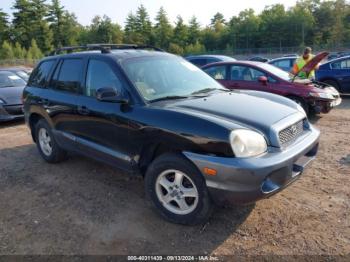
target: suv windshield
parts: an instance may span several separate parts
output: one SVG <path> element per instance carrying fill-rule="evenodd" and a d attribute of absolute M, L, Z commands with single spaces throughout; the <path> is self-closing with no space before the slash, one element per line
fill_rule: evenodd
<path fill-rule="evenodd" d="M 203 93 L 207 93 L 212 91 L 225 89 L 221 85 L 201 70 L 192 64 L 181 58 L 170 56 L 172 57 L 148 57 L 129 59 L 125 61 L 122 65 L 127 75 L 144 99 L 148 101 L 171 98 L 185 98 L 193 95 L 197 95 Z"/>

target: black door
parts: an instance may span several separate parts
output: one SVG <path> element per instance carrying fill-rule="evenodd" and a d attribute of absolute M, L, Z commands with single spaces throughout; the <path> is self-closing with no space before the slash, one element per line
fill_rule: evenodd
<path fill-rule="evenodd" d="M 56 67 L 51 80 L 47 89 L 43 89 L 41 93 L 41 102 L 47 113 L 50 117 L 50 119 L 57 142 L 64 148 L 71 150 L 76 150 L 76 138 L 79 134 L 78 121 L 80 116 L 78 113 L 78 99 L 81 88 L 83 78 L 84 66 L 85 63 L 83 58 L 66 58 L 68 59 L 61 60 Z"/>
<path fill-rule="evenodd" d="M 103 58 L 91 58 L 88 63 L 85 84 L 84 93 L 80 98 L 78 111 L 80 115 L 78 124 L 80 137 L 78 139 L 78 147 L 83 153 L 127 171 L 133 171 L 135 164 L 129 153 L 128 114 L 127 106 L 120 103 L 100 101 L 96 99 L 96 92 L 99 88 L 108 87 L 114 88 L 120 92 L 125 92 L 118 69 L 113 62 Z"/>

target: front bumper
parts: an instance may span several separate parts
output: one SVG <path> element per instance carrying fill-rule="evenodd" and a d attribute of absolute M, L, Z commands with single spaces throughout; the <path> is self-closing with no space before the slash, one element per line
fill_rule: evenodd
<path fill-rule="evenodd" d="M 18 105 L 4 106 L 0 105 L 0 122 L 10 121 L 13 120 L 20 119 L 24 117 L 23 111 L 23 107 L 22 105 Z"/>
<path fill-rule="evenodd" d="M 333 108 L 340 105 L 342 101 L 342 100 L 340 97 L 334 100 L 316 100 L 311 103 L 311 105 L 316 113 L 329 113 L 331 110 Z"/>
<path fill-rule="evenodd" d="M 262 156 L 253 158 L 228 158 L 203 155 L 188 152 L 184 152 L 184 155 L 195 164 L 202 173 L 206 180 L 206 184 L 213 200 L 218 204 L 248 204 L 270 196 L 280 191 L 299 178 L 303 172 L 308 163 L 315 158 L 318 150 L 318 144 L 320 132 L 312 126 L 310 131 L 306 134 L 298 139 L 294 144 L 283 150 L 275 148 L 270 148 L 268 152 Z M 217 173 L 215 176 L 208 176 L 202 171 L 206 168 L 216 169 Z"/>

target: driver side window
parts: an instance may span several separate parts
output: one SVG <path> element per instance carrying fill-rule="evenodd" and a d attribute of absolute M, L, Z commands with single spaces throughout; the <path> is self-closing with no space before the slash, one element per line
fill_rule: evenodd
<path fill-rule="evenodd" d="M 86 91 L 85 93 L 87 96 L 96 97 L 96 91 L 101 88 L 105 87 L 109 87 L 113 88 L 117 90 L 121 88 L 121 82 L 115 73 L 112 69 L 106 62 L 98 60 L 91 59 L 89 62 L 86 79 Z"/>

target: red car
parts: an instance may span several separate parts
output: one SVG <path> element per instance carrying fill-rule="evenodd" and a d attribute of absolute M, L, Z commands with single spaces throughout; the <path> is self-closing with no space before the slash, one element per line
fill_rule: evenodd
<path fill-rule="evenodd" d="M 334 107 L 341 103 L 341 99 L 338 91 L 333 87 L 326 84 L 306 79 L 300 79 L 272 65 L 264 63 L 248 61 L 237 61 L 235 62 L 222 62 L 210 64 L 202 67 L 203 70 L 226 87 L 230 89 L 239 89 L 263 91 L 285 96 L 293 100 L 303 107 L 306 113 L 312 112 L 319 113 L 328 113 Z M 318 55 L 307 64 L 300 70 L 308 74 L 329 54 L 325 52 Z"/>

